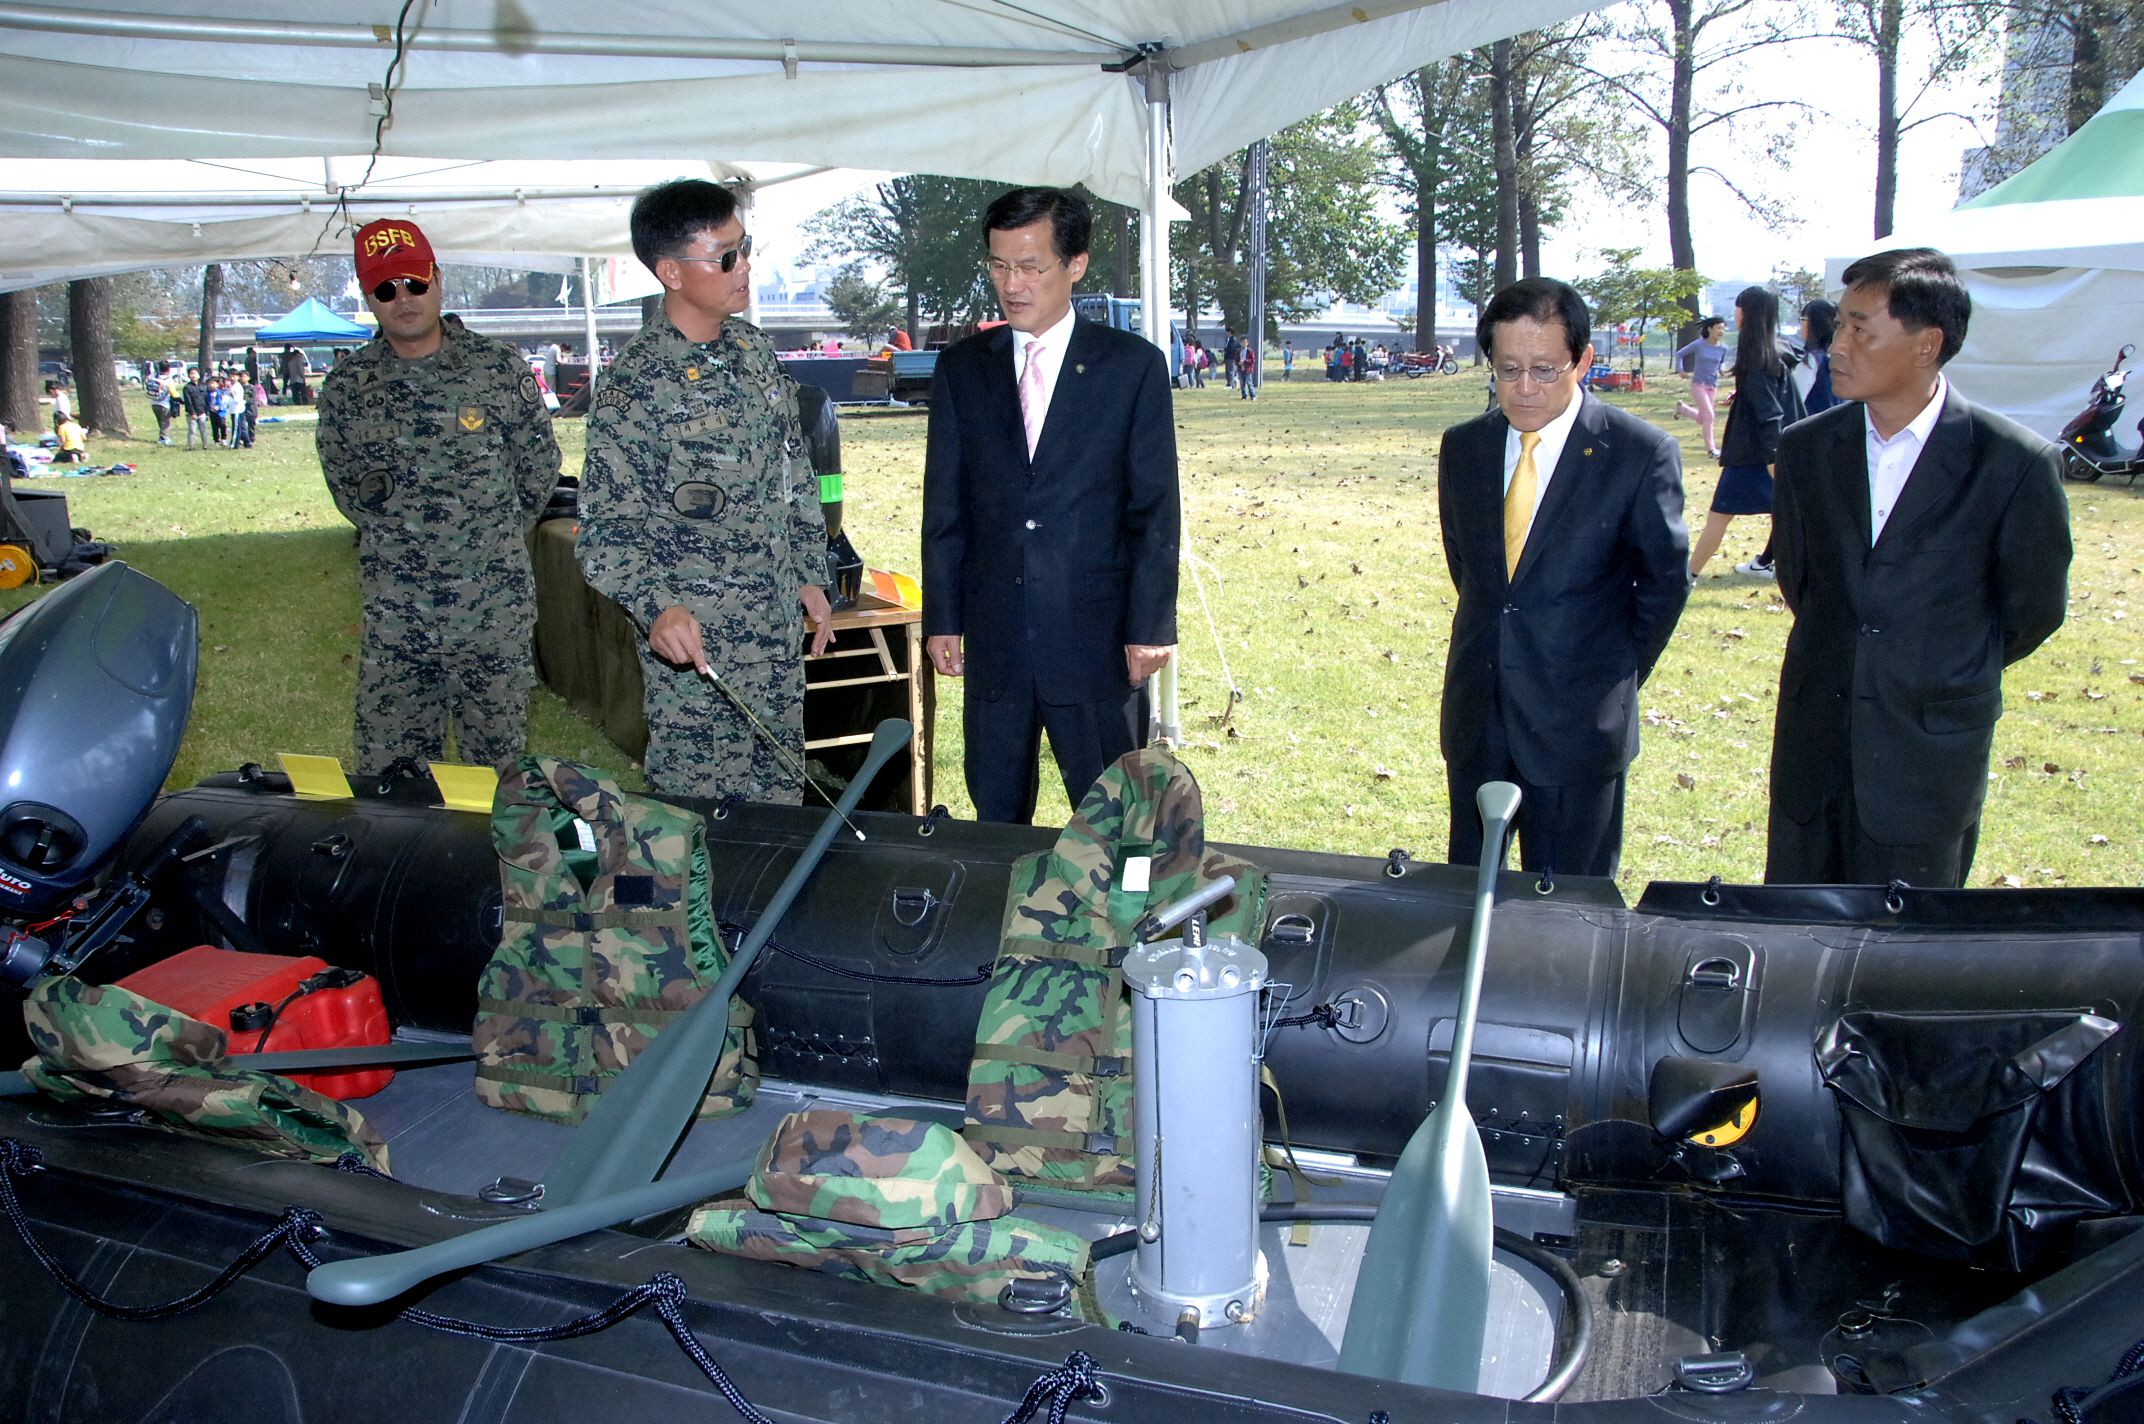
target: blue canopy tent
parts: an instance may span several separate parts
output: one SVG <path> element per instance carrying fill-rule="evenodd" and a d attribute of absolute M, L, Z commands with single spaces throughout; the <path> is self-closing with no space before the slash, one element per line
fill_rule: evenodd
<path fill-rule="evenodd" d="M 372 329 L 342 317 L 312 298 L 308 298 L 290 312 L 254 332 L 254 342 L 263 344 L 367 341 L 375 334 Z"/>

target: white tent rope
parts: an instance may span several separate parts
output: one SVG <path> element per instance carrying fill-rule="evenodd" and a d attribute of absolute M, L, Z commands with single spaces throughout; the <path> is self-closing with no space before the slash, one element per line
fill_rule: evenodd
<path fill-rule="evenodd" d="M 1179 556 L 1190 569 L 1195 587 L 1215 645 L 1217 654 L 1230 695 L 1228 707 L 1222 719 L 1224 726 L 1232 715 L 1234 706 L 1243 699 L 1235 683 L 1218 627 L 1203 589 L 1198 570 L 1201 565 L 1214 574 L 1218 590 L 1226 590 L 1220 571 L 1209 562 L 1185 549 Z"/>

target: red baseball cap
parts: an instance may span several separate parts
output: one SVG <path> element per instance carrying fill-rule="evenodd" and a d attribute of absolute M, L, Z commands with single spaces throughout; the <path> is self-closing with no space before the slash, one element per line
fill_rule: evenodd
<path fill-rule="evenodd" d="M 359 288 L 367 293 L 383 283 L 399 278 L 429 281 L 434 279 L 435 257 L 430 244 L 420 229 L 408 219 L 382 219 L 368 223 L 356 232 L 354 259 Z"/>

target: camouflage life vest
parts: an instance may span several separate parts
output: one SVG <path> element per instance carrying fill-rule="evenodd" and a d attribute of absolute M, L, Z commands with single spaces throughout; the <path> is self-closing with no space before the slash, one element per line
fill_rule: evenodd
<path fill-rule="evenodd" d="M 501 945 L 481 976 L 473 1045 L 479 1055 L 476 1093 L 491 1106 L 567 1123 L 580 1123 L 597 1096 L 652 1039 L 705 995 L 729 961 L 709 900 L 705 827 L 698 814 L 628 793 L 593 768 L 534 754 L 501 781 L 494 804 L 493 836 L 501 867 L 504 906 Z M 721 1117 L 748 1107 L 758 1082 L 749 1005 L 733 998 L 724 1050 L 697 1116 Z"/>
<path fill-rule="evenodd" d="M 865 1282 L 903 1287 L 957 1300 L 992 1301 L 1011 1280 L 1061 1280 L 1076 1286 L 1088 1267 L 1088 1242 L 1074 1233 L 1012 1215 L 1013 1192 L 950 1127 L 906 1118 L 820 1110 L 788 1115 L 763 1150 L 742 1202 L 715 1202 L 695 1210 L 686 1233 L 693 1244 L 749 1258 L 785 1263 Z"/>
<path fill-rule="evenodd" d="M 34 1087 L 61 1101 L 101 1098 L 142 1109 L 148 1122 L 191 1136 L 249 1147 L 273 1156 L 331 1162 L 354 1148 L 378 1171 L 388 1171 L 388 1148 L 379 1133 L 353 1108 L 279 1076 L 232 1066 L 225 1031 L 114 985 L 92 986 L 66 976 L 33 983 L 24 1005 L 25 1022 L 37 1053 L 20 1070 Z"/>
<path fill-rule="evenodd" d="M 1189 770 L 1165 749 L 1128 753 L 1097 780 L 1051 850 L 1015 862 L 996 969 L 982 1009 L 968 1087 L 966 1137 L 996 1171 L 1076 1188 L 1132 1187 L 1132 1028 L 1121 965 L 1139 919 L 1226 874 L 1236 877 L 1236 890 L 1208 910 L 1210 932 L 1258 941 L 1263 919 L 1267 875 L 1253 866 L 1204 850 L 1201 792 Z M 1137 857 L 1150 857 L 1146 890 L 1122 889 L 1126 867 Z"/>

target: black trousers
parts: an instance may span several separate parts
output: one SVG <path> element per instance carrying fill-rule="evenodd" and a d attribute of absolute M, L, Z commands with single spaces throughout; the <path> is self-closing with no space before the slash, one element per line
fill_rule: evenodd
<path fill-rule="evenodd" d="M 1480 865 L 1484 836 L 1475 797 L 1482 784 L 1504 780 L 1520 787 L 1522 797 L 1516 821 L 1520 868 L 1529 871 L 1611 877 L 1619 870 L 1627 772 L 1599 781 L 1552 786 L 1535 785 L 1522 777 L 1511 754 L 1499 706 L 1494 702 L 1476 750 L 1460 763 L 1447 763 L 1451 806 L 1448 864 Z"/>
<path fill-rule="evenodd" d="M 1774 803 L 1768 817 L 1765 883 L 1884 885 L 1896 880 L 1921 888 L 1961 888 L 1977 851 L 1978 818 L 1959 835 L 1911 845 L 1876 842 L 1866 834 L 1859 817 L 1850 768 L 1841 767 L 1809 823 L 1798 823 Z"/>
<path fill-rule="evenodd" d="M 1101 773 L 1122 756 L 1145 745 L 1150 712 L 1149 683 L 1134 689 L 1128 698 L 1081 704 L 1052 705 L 1041 702 L 1036 692 L 1031 651 L 1022 639 L 1001 697 L 989 701 L 971 691 L 964 702 L 964 772 L 978 821 L 1032 824 L 1039 790 L 1039 736 L 1046 731 L 1070 803 L 1075 809 Z"/>

